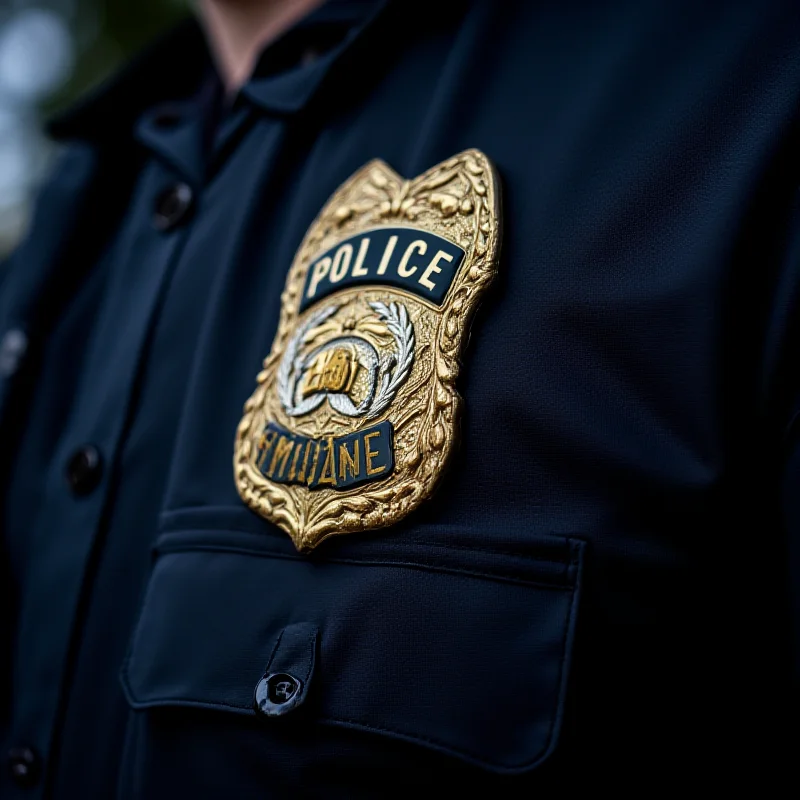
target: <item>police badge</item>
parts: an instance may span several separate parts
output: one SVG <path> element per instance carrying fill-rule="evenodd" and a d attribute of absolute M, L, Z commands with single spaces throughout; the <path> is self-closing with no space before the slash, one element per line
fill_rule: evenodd
<path fill-rule="evenodd" d="M 363 167 L 335 192 L 307 232 L 288 275 L 277 334 L 237 430 L 234 460 L 236 486 L 243 500 L 260 515 L 283 528 L 300 551 L 311 549 L 328 536 L 375 529 L 396 523 L 431 495 L 451 454 L 462 401 L 455 387 L 461 354 L 475 308 L 496 272 L 499 243 L 499 190 L 494 171 L 484 153 L 470 149 L 411 180 L 404 180 L 379 159 Z"/>

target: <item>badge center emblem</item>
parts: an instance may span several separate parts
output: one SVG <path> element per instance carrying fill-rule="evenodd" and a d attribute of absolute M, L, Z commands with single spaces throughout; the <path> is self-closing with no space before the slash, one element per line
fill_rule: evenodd
<path fill-rule="evenodd" d="M 411 181 L 402 179 L 380 160 L 370 163 L 338 189 L 310 228 L 288 275 L 278 333 L 237 431 L 234 464 L 238 492 L 251 508 L 287 531 L 300 551 L 310 549 L 328 536 L 383 527 L 401 519 L 432 493 L 453 448 L 461 400 L 455 387 L 461 353 L 474 309 L 496 271 L 499 240 L 498 196 L 495 175 L 484 154 L 471 149 Z"/>
<path fill-rule="evenodd" d="M 292 417 L 300 417 L 316 409 L 327 400 L 332 408 L 344 416 L 374 418 L 387 408 L 413 367 L 415 344 L 414 328 L 405 305 L 375 301 L 367 303 L 370 313 L 363 313 L 357 298 L 343 304 L 328 305 L 310 316 L 289 341 L 278 371 L 278 393 L 285 412 Z M 363 314 L 359 318 L 353 314 L 359 311 Z"/>

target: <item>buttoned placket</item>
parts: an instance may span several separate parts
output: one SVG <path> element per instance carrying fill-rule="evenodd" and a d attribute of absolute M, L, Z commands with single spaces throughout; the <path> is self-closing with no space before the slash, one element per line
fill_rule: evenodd
<path fill-rule="evenodd" d="M 150 205 L 150 213 L 142 213 L 127 223 L 111 255 L 108 293 L 85 364 L 84 376 L 100 375 L 113 364 L 116 379 L 98 386 L 84 378 L 76 396 L 65 438 L 60 442 L 43 486 L 41 507 L 31 531 L 42 540 L 27 580 L 49 591 L 32 593 L 21 610 L 15 662 L 26 667 L 14 675 L 15 697 L 25 697 L 25 704 L 14 708 L 12 737 L 36 755 L 36 781 L 30 780 L 30 768 L 16 784 L 27 787 L 26 796 L 43 789 L 71 640 L 76 631 L 80 599 L 92 577 L 86 573 L 93 549 L 99 544 L 103 518 L 140 368 L 166 286 L 190 234 L 195 197 L 202 189 L 202 151 L 192 146 L 199 136 L 197 119 L 180 125 L 162 126 L 156 114 L 142 119 L 142 140 L 158 155 L 146 165 L 133 195 L 144 210 Z M 48 546 L 47 538 L 54 535 L 69 538 L 69 547 Z M 36 634 L 40 630 L 49 630 L 47 638 Z"/>
<path fill-rule="evenodd" d="M 51 547 L 43 540 L 26 580 L 49 590 L 30 594 L 20 614 L 16 661 L 26 669 L 14 675 L 15 695 L 26 697 L 24 712 L 20 709 L 13 715 L 16 739 L 29 743 L 47 764 L 54 721 L 57 713 L 67 655 L 90 557 L 101 523 L 102 514 L 109 494 L 111 468 L 120 445 L 138 367 L 163 287 L 186 239 L 188 228 L 160 231 L 148 217 L 128 235 L 136 237 L 136 252 L 147 255 L 137 265 L 125 264 L 124 252 L 133 250 L 122 237 L 117 252 L 123 266 L 116 268 L 105 310 L 99 322 L 94 350 L 88 355 L 85 375 L 97 374 L 112 363 L 119 380 L 99 388 L 84 384 L 79 392 L 65 438 L 56 453 L 42 491 L 41 509 L 31 532 L 43 538 L 56 535 L 70 538 L 70 547 Z M 157 196 L 159 187 L 169 180 L 159 164 L 147 169 L 140 184 L 139 194 Z M 49 630 L 47 638 L 36 634 L 43 630 Z"/>
<path fill-rule="evenodd" d="M 84 379 L 76 394 L 65 435 L 57 447 L 49 474 L 43 477 L 41 503 L 30 533 L 41 541 L 26 580 L 31 585 L 49 589 L 30 593 L 19 615 L 15 663 L 24 667 L 15 671 L 10 743 L 23 745 L 36 762 L 17 783 L 26 798 L 40 796 L 48 784 L 48 772 L 52 767 L 51 750 L 69 675 L 69 652 L 79 638 L 81 596 L 92 589 L 92 552 L 105 545 L 103 523 L 114 494 L 115 473 L 148 348 L 170 280 L 183 259 L 202 210 L 205 171 L 211 164 L 217 169 L 253 120 L 252 109 L 260 105 L 273 120 L 265 130 L 267 139 L 259 150 L 272 167 L 285 135 L 285 117 L 303 108 L 338 55 L 338 50 L 287 74 L 248 85 L 218 131 L 210 161 L 198 149 L 197 121 L 183 122 L 180 114 L 165 117 L 162 110 L 145 116 L 137 127 L 136 139 L 154 155 L 143 171 L 132 197 L 150 204 L 150 212 L 126 220 L 113 252 L 109 285 L 91 348 L 85 356 L 84 376 L 100 375 L 112 363 L 116 377 L 99 387 Z M 50 546 L 52 536 L 69 537 L 69 547 Z M 248 193 L 255 191 L 259 181 L 253 176 Z M 47 638 L 36 634 L 47 629 Z"/>

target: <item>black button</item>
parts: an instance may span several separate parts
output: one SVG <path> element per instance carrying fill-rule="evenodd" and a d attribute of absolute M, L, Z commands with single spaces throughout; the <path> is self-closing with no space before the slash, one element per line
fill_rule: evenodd
<path fill-rule="evenodd" d="M 21 329 L 9 329 L 0 340 L 0 376 L 9 377 L 17 371 L 27 349 L 28 341 L 26 334 Z"/>
<path fill-rule="evenodd" d="M 97 448 L 91 445 L 84 445 L 71 456 L 66 467 L 66 478 L 74 494 L 79 495 L 85 495 L 91 493 L 99 484 L 102 473 L 102 458 Z"/>
<path fill-rule="evenodd" d="M 193 196 L 191 188 L 185 183 L 180 182 L 166 188 L 158 195 L 155 205 L 153 221 L 155 227 L 161 231 L 168 231 L 176 227 L 187 215 L 192 203 Z"/>
<path fill-rule="evenodd" d="M 296 706 L 301 698 L 302 681 L 287 673 L 274 673 L 261 679 L 257 685 L 254 700 L 254 706 L 256 711 L 266 716 L 279 716 L 287 713 Z"/>
<path fill-rule="evenodd" d="M 15 747 L 9 750 L 7 758 L 8 762 L 8 768 L 12 779 L 20 786 L 31 786 L 35 784 L 40 776 L 41 768 L 40 761 L 34 750 L 29 747 Z"/>

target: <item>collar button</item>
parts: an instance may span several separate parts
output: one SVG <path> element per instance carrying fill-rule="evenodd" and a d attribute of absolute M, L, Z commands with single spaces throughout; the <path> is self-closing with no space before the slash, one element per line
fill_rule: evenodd
<path fill-rule="evenodd" d="M 153 223 L 156 229 L 162 232 L 167 232 L 177 227 L 187 218 L 193 202 L 193 192 L 187 184 L 182 182 L 178 182 L 163 190 L 156 199 L 153 218 Z"/>
<path fill-rule="evenodd" d="M 10 329 L 4 334 L 0 340 L 0 377 L 10 377 L 17 371 L 26 352 L 28 344 L 28 340 L 26 335 L 21 329 Z"/>
<path fill-rule="evenodd" d="M 84 496 L 89 494 L 99 485 L 103 470 L 102 458 L 97 448 L 92 445 L 84 445 L 75 451 L 66 464 L 66 478 L 69 486 L 75 496 Z"/>
<path fill-rule="evenodd" d="M 12 779 L 18 786 L 29 787 L 37 784 L 41 771 L 40 759 L 37 754 L 32 748 L 24 746 L 10 748 L 7 755 L 7 764 L 9 773 Z"/>

